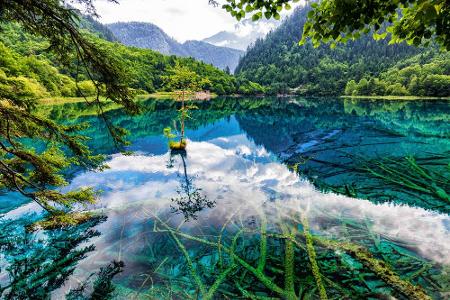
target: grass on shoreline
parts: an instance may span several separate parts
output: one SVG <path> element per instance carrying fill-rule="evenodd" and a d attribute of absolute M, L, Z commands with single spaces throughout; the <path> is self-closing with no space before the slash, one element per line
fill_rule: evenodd
<path fill-rule="evenodd" d="M 52 97 L 40 99 L 39 102 L 40 105 L 60 105 L 70 103 L 80 103 L 88 101 L 91 101 L 95 99 L 95 97 L 85 97 L 87 98 L 79 97 L 64 97 Z M 146 100 L 150 98 L 160 100 L 165 100 L 174 99 L 176 93 L 170 92 L 158 92 L 150 94 L 139 94 L 134 98 L 138 101 Z M 217 97 L 217 95 L 211 92 L 211 98 Z M 102 100 L 105 100 L 104 96 L 99 98 Z"/>

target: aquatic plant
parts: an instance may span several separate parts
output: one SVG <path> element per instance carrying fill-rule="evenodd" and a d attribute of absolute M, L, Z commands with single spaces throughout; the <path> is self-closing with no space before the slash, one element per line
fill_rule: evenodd
<path fill-rule="evenodd" d="M 426 168 L 423 166 L 418 165 L 416 159 L 410 155 L 401 160 L 386 159 L 379 161 L 366 162 L 365 165 L 366 170 L 373 176 L 382 180 L 386 183 L 396 187 L 402 187 L 405 189 L 427 194 L 448 204 L 450 204 L 450 197 L 446 191 L 450 191 L 450 179 L 443 174 L 437 172 L 430 168 Z"/>
<path fill-rule="evenodd" d="M 371 238 L 370 227 L 366 224 L 355 223 L 345 219 L 333 226 L 341 226 L 347 233 L 347 240 L 342 233 L 339 241 L 330 236 L 319 236 L 311 232 L 306 212 L 301 213 L 269 206 L 264 209 L 254 208 L 256 215 L 247 216 L 241 215 L 242 207 L 231 213 L 222 225 L 199 226 L 197 231 L 191 228 L 196 223 L 174 222 L 170 215 L 159 214 L 144 209 L 143 213 L 147 215 L 152 226 L 152 255 L 153 267 L 145 276 L 145 281 L 132 283 L 141 286 L 138 292 L 130 290 L 125 284 L 117 289 L 137 297 L 198 299 L 239 298 L 262 299 L 280 298 L 289 299 L 308 299 L 377 298 L 392 295 L 399 299 L 432 299 L 446 290 L 441 281 L 436 281 L 436 274 L 443 274 L 439 267 L 414 255 L 402 245 L 386 239 L 376 241 Z M 175 244 L 178 252 L 170 251 Z"/>
<path fill-rule="evenodd" d="M 307 162 L 311 163 L 303 166 L 302 170 L 294 169 L 296 173 L 308 177 L 320 190 L 333 192 L 356 198 L 365 198 L 377 202 L 384 202 L 407 203 L 413 206 L 419 206 L 428 209 L 440 210 L 446 213 L 450 211 L 450 181 L 449 156 L 444 154 L 425 153 L 420 156 L 409 155 L 402 157 L 381 157 L 367 158 L 361 155 L 355 155 L 341 149 L 335 149 L 341 158 L 341 162 L 329 161 L 311 156 Z M 305 161 L 303 156 L 290 157 L 286 164 L 290 166 L 299 160 L 301 162 Z M 310 164 L 316 164 L 313 171 Z"/>
<path fill-rule="evenodd" d="M 186 144 L 187 144 L 185 139 L 181 138 L 180 141 L 174 141 L 173 139 L 177 137 L 177 135 L 173 134 L 171 129 L 170 127 L 166 127 L 163 132 L 164 136 L 168 139 L 168 143 L 169 147 L 171 150 L 180 151 L 184 150 L 186 148 Z"/>

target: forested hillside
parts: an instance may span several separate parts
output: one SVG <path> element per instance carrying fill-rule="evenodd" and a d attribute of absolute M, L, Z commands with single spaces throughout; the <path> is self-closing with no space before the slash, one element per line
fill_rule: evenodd
<path fill-rule="evenodd" d="M 450 97 L 450 54 L 447 52 L 440 53 L 436 50 L 429 50 L 409 58 L 401 61 L 379 75 L 370 76 L 366 76 L 359 81 L 352 80 L 347 83 L 345 91 L 345 95 L 386 95 L 403 96 L 408 95 L 419 96 Z"/>
<path fill-rule="evenodd" d="M 73 64 L 69 67 L 60 63 L 48 49 L 49 45 L 46 40 L 25 33 L 19 25 L 12 23 L 2 23 L 1 27 L 0 44 L 0 96 L 6 97 L 12 93 L 24 98 L 37 98 L 57 96 L 92 96 L 96 91 L 95 87 L 81 65 Z M 208 64 L 203 63 L 190 58 L 181 58 L 173 56 L 166 56 L 148 49 L 140 49 L 105 40 L 99 37 L 114 39 L 101 25 L 84 20 L 81 24 L 83 28 L 91 29 L 90 33 L 85 29 L 85 33 L 91 41 L 101 46 L 102 50 L 111 53 L 117 62 L 122 64 L 126 68 L 129 87 L 144 93 L 150 93 L 158 91 L 170 91 L 170 87 L 166 83 L 164 79 L 176 64 L 187 67 L 209 81 L 203 88 L 219 94 L 229 94 L 238 92 L 249 93 L 261 92 L 261 87 L 244 80 L 237 81 L 234 77 Z M 66 61 L 75 61 L 75 53 L 67 53 Z"/>
<path fill-rule="evenodd" d="M 306 95 L 343 95 L 348 81 L 354 80 L 349 85 L 347 92 L 354 94 L 387 94 L 450 95 L 448 82 L 449 68 L 443 65 L 450 60 L 448 53 L 441 53 L 432 47 L 426 50 L 404 44 L 388 45 L 388 40 L 374 40 L 370 33 L 355 41 L 350 41 L 346 44 L 340 44 L 332 50 L 327 44 L 314 48 L 310 42 L 303 46 L 298 45 L 302 34 L 303 26 L 306 21 L 309 8 L 296 10 L 279 28 L 272 32 L 264 39 L 259 39 L 240 61 L 236 71 L 238 76 L 269 86 L 272 93 L 280 93 L 293 92 Z M 358 89 L 356 85 L 362 80 L 361 86 L 373 78 L 381 76 L 381 80 L 389 78 L 381 91 L 367 91 L 362 88 Z M 439 92 L 428 93 L 425 86 L 432 84 Z M 428 64 L 439 65 L 435 69 L 428 65 L 424 67 L 420 64 Z M 406 73 L 401 80 L 395 72 Z M 414 86 L 420 86 L 416 92 L 416 87 L 409 88 L 412 80 Z M 427 78 L 421 75 L 432 75 L 440 76 Z M 398 71 L 408 66 L 408 70 Z M 408 75 L 408 79 L 403 78 Z"/>

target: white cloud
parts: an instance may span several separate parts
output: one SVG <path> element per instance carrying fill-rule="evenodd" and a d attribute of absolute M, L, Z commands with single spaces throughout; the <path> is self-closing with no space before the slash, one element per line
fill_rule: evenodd
<path fill-rule="evenodd" d="M 450 217 L 444 214 L 406 205 L 375 204 L 367 200 L 355 199 L 331 193 L 324 194 L 316 190 L 313 185 L 300 179 L 284 165 L 270 159 L 270 154 L 261 146 L 257 146 L 240 135 L 225 139 L 221 138 L 207 142 L 188 142 L 189 151 L 186 160 L 189 176 L 193 177 L 196 186 L 202 189 L 209 199 L 216 200 L 218 204 L 215 208 L 201 212 L 200 222 L 207 228 L 209 222 L 224 222 L 240 206 L 242 219 L 248 218 L 255 214 L 255 208 L 264 208 L 268 214 L 273 213 L 268 219 L 276 221 L 280 216 L 307 211 L 311 227 L 315 231 L 327 235 L 337 235 L 341 219 L 349 219 L 364 226 L 370 223 L 373 234 L 404 243 L 424 257 L 439 263 L 450 264 L 449 229 L 446 224 L 450 221 Z M 143 217 L 142 210 L 165 213 L 171 205 L 170 199 L 176 196 L 178 173 L 183 172 L 181 160 L 176 156 L 173 169 L 167 169 L 166 165 L 168 158 L 168 154 L 156 156 L 131 156 L 115 155 L 108 163 L 111 169 L 99 174 L 87 172 L 76 177 L 71 184 L 70 189 L 88 182 L 98 187 L 109 187 L 101 199 L 104 206 L 118 215 L 134 215 Z M 128 183 L 122 182 L 125 177 Z"/>
<path fill-rule="evenodd" d="M 111 23 L 121 21 L 133 21 L 150 22 L 160 27 L 169 35 L 180 41 L 195 39 L 199 40 L 212 35 L 223 30 L 232 30 L 237 21 L 231 17 L 228 13 L 219 7 L 215 7 L 208 4 L 208 0 L 120 0 L 118 5 L 105 0 L 98 0 L 94 3 L 101 18 L 98 20 L 103 23 Z"/>
<path fill-rule="evenodd" d="M 95 4 L 98 14 L 102 17 L 98 20 L 103 23 L 124 22 L 131 21 L 150 22 L 160 27 L 168 34 L 181 42 L 188 40 L 200 40 L 213 35 L 221 31 L 230 31 L 234 32 L 237 24 L 237 32 L 248 30 L 252 28 L 254 24 L 238 22 L 220 6 L 216 7 L 208 4 L 208 0 L 119 0 L 119 4 L 114 4 L 107 0 L 96 0 Z M 273 22 L 258 22 L 257 28 L 266 32 L 274 27 Z"/>

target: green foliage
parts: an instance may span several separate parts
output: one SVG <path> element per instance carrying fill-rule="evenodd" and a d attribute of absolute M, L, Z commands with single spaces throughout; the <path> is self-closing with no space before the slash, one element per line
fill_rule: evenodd
<path fill-rule="evenodd" d="M 104 49 L 112 53 L 127 66 L 127 71 L 129 79 L 129 86 L 134 89 L 143 90 L 150 93 L 158 91 L 173 91 L 181 88 L 175 82 L 178 75 L 176 70 L 182 68 L 181 72 L 196 73 L 196 89 L 202 89 L 216 92 L 219 85 L 222 86 L 226 94 L 236 93 L 236 82 L 234 77 L 210 65 L 195 60 L 191 58 L 181 58 L 173 56 L 166 56 L 152 50 L 129 47 L 119 44 L 97 39 L 96 42 Z"/>
<path fill-rule="evenodd" d="M 96 249 L 89 240 L 100 235 L 94 227 L 105 220 L 105 218 L 94 218 L 78 226 L 72 226 L 52 231 L 43 232 L 38 236 L 34 233 L 26 230 L 37 217 L 33 215 L 27 215 L 14 221 L 8 220 L 0 220 L 0 231 L 4 234 L 0 234 L 0 249 L 4 263 L 8 264 L 7 268 L 1 270 L 5 278 L 0 287 L 0 298 L 5 299 L 47 299 L 51 293 L 61 287 L 73 273 L 79 261 L 84 259 L 88 253 Z"/>
<path fill-rule="evenodd" d="M 88 289 L 88 284 L 90 284 L 91 279 L 94 274 L 90 274 L 92 275 L 76 289 L 71 289 L 69 293 L 66 295 L 66 299 L 71 300 L 103 300 L 112 299 L 116 288 L 112 281 L 115 276 L 123 271 L 124 267 L 124 263 L 120 261 L 114 261 L 107 266 L 101 268 L 99 272 L 96 274 L 96 278 L 92 285 L 92 290 L 90 293 Z"/>
<path fill-rule="evenodd" d="M 450 8 L 446 0 L 414 0 L 392 1 L 385 0 L 369 1 L 352 1 L 324 0 L 314 4 L 313 9 L 308 15 L 309 19 L 304 28 L 304 33 L 301 44 L 305 43 L 308 38 L 312 39 L 313 44 L 317 45 L 323 42 L 343 42 L 360 37 L 361 33 L 367 33 L 373 29 L 374 37 L 378 39 L 387 37 L 389 32 L 391 43 L 406 41 L 410 44 L 417 46 L 423 43 L 427 44 L 433 40 L 450 51 Z M 387 21 L 390 26 L 382 27 Z"/>
<path fill-rule="evenodd" d="M 186 92 L 195 92 L 201 90 L 207 86 L 209 86 L 211 82 L 207 79 L 203 78 L 196 73 L 185 66 L 181 66 L 180 64 L 176 64 L 174 67 L 169 70 L 169 75 L 161 77 L 163 80 L 167 89 L 174 91 L 178 90 Z"/>
<path fill-rule="evenodd" d="M 257 83 L 248 80 L 244 78 L 239 78 L 238 81 L 238 93 L 243 95 L 247 95 L 264 94 L 266 90 L 265 89 L 264 87 Z"/>
<path fill-rule="evenodd" d="M 94 96 L 96 94 L 97 90 L 95 85 L 92 81 L 86 80 L 82 81 L 77 83 L 77 96 L 82 97 Z"/>
<path fill-rule="evenodd" d="M 64 193 L 55 189 L 67 184 L 62 171 L 73 166 L 77 166 L 89 169 L 101 169 L 101 157 L 92 155 L 84 143 L 86 138 L 76 133 L 86 126 L 81 125 L 67 126 L 58 124 L 34 111 L 38 98 L 49 95 L 67 94 L 73 91 L 73 81 L 67 76 L 61 75 L 57 70 L 76 68 L 93 82 L 97 91 L 102 90 L 105 98 L 123 106 L 128 113 L 135 113 L 139 111 L 127 86 L 127 77 L 123 64 L 109 53 L 100 48 L 89 34 L 83 34 L 77 26 L 78 14 L 63 1 L 45 0 L 41 1 L 0 1 L 1 29 L 5 28 L 4 23 L 17 22 L 21 25 L 6 25 L 5 32 L 10 34 L 1 33 L 0 52 L 0 66 L 1 70 L 0 95 L 0 189 L 16 191 L 32 199 L 54 216 L 61 216 L 75 204 L 93 203 L 95 195 L 90 189 L 81 189 Z M 125 143 L 124 137 L 125 131 L 112 125 L 102 113 L 102 99 L 96 97 L 92 102 L 108 125 L 109 132 L 118 145 Z M 92 2 L 88 0 L 78 0 L 89 12 L 94 12 Z M 15 39 L 20 41 L 16 47 Z M 41 54 L 45 59 L 38 58 Z"/>
<path fill-rule="evenodd" d="M 307 43 L 303 46 L 299 46 L 297 42 L 302 35 L 302 28 L 306 21 L 310 7 L 297 10 L 273 32 L 268 34 L 264 40 L 257 40 L 241 60 L 236 70 L 237 76 L 268 87 L 268 92 L 273 94 L 280 93 L 291 93 L 320 96 L 329 95 L 339 95 L 343 94 L 348 81 L 352 80 L 359 81 L 368 74 L 377 75 L 385 71 L 400 61 L 424 51 L 415 47 L 410 47 L 404 44 L 389 45 L 386 40 L 374 41 L 370 35 L 365 35 L 356 41 L 350 41 L 344 45 L 339 45 L 333 49 L 325 45 L 315 48 L 311 43 Z"/>
<path fill-rule="evenodd" d="M 246 14 L 253 13 L 252 20 L 255 21 L 261 19 L 263 16 L 268 19 L 272 18 L 276 19 L 280 19 L 280 13 L 283 9 L 287 10 L 291 9 L 290 3 L 296 3 L 300 0 L 227 0 L 227 4 L 224 4 L 222 7 L 238 20 L 238 21 L 246 16 Z"/>
<path fill-rule="evenodd" d="M 166 138 L 170 140 L 176 137 L 176 135 L 172 133 L 172 131 L 170 127 L 166 127 L 165 129 L 164 127 L 163 133 Z"/>
<path fill-rule="evenodd" d="M 132 48 L 98 38 L 107 37 L 108 32 L 99 33 L 101 26 L 81 17 L 77 11 L 65 5 L 66 1 L 45 0 L 28 2 L 4 1 L 0 3 L 1 24 L 0 49 L 0 190 L 17 191 L 34 200 L 53 215 L 58 216 L 72 208 L 77 203 L 92 203 L 95 199 L 95 192 L 83 189 L 67 193 L 54 190 L 67 184 L 63 173 L 67 169 L 75 166 L 90 169 L 101 169 L 102 156 L 93 156 L 85 144 L 86 138 L 78 133 L 86 126 L 68 126 L 60 125 L 34 111 L 39 98 L 54 96 L 95 96 L 85 100 L 91 104 L 90 109 L 96 112 L 106 124 L 106 128 L 118 148 L 128 143 L 125 139 L 126 131 L 113 125 L 105 114 L 105 108 L 111 101 L 124 107 L 126 113 L 134 114 L 139 112 L 139 108 L 133 100 L 135 91 L 153 92 L 160 90 L 175 90 L 177 77 L 166 83 L 164 78 L 177 75 L 173 73 L 178 65 L 189 75 L 197 74 L 196 88 L 208 89 L 222 93 L 234 93 L 237 89 L 234 77 L 209 65 L 191 59 L 165 56 L 150 50 Z M 95 13 L 91 0 L 78 0 L 89 13 Z M 96 30 L 94 34 L 85 29 Z"/>
<path fill-rule="evenodd" d="M 346 86 L 345 91 L 345 95 L 377 95 L 389 95 L 400 96 L 404 95 L 421 96 L 450 97 L 450 54 L 446 53 L 435 53 L 429 50 L 428 52 L 418 55 L 406 60 L 398 62 L 396 65 L 383 72 L 377 77 L 369 77 L 361 79 L 359 82 L 349 81 Z"/>
<path fill-rule="evenodd" d="M 302 46 L 310 38 L 316 47 L 323 43 L 331 43 L 333 47 L 337 42 L 346 42 L 352 39 L 358 39 L 361 35 L 373 31 L 374 39 L 382 39 L 390 35 L 392 44 L 405 41 L 416 46 L 434 40 L 446 49 L 450 51 L 450 7 L 447 0 L 370 0 L 347 1 L 337 0 L 321 0 L 311 4 L 313 8 L 308 14 L 308 21 L 303 28 L 303 36 L 301 40 Z M 280 19 L 280 11 L 291 9 L 290 3 L 298 2 L 298 0 L 227 0 L 227 4 L 222 7 L 238 20 L 252 13 L 252 20 L 258 20 L 262 17 Z M 391 25 L 387 27 L 382 27 L 387 21 Z"/>

